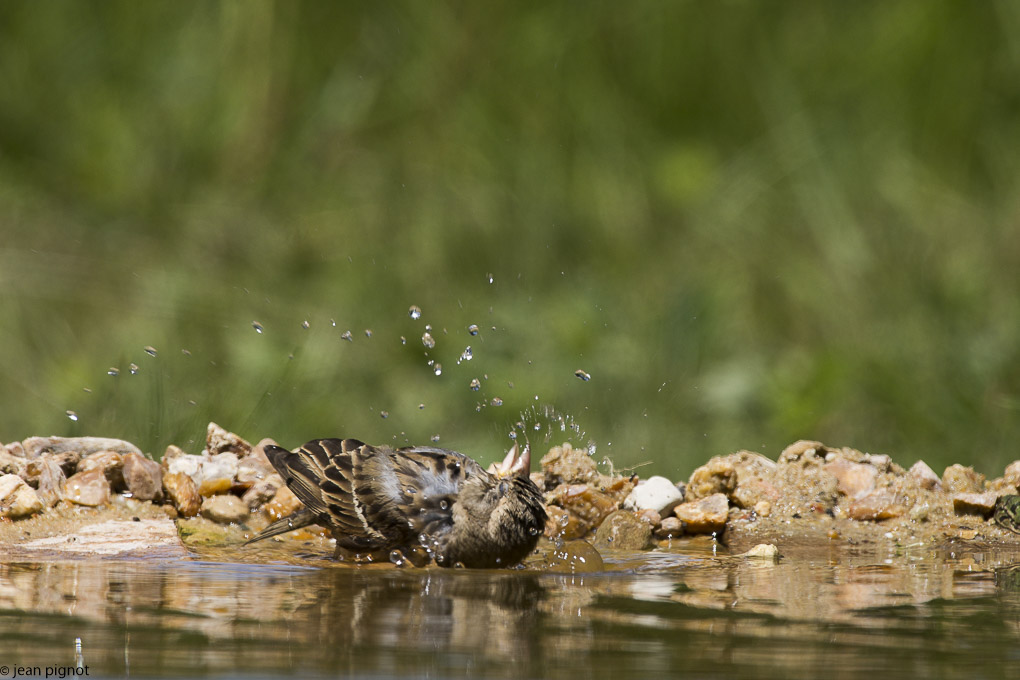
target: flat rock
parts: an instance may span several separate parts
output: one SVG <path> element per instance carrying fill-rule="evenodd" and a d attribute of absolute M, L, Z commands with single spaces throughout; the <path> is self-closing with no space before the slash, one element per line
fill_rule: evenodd
<path fill-rule="evenodd" d="M 729 504 L 726 495 L 722 493 L 716 493 L 700 500 L 683 503 L 675 508 L 674 513 L 684 524 L 685 533 L 696 534 L 718 533 L 724 530 L 728 516 Z"/>
<path fill-rule="evenodd" d="M 77 473 L 68 478 L 64 486 L 64 498 L 69 501 L 83 506 L 97 507 L 109 503 L 111 496 L 111 486 L 100 468 Z"/>
<path fill-rule="evenodd" d="M 17 549 L 25 551 L 56 551 L 66 553 L 75 553 L 81 556 L 134 554 L 164 557 L 185 557 L 189 554 L 179 539 L 177 529 L 173 521 L 168 519 L 145 519 L 140 521 L 118 520 L 109 520 L 101 523 L 84 526 L 75 531 L 55 536 L 32 540 L 20 544 Z"/>
<path fill-rule="evenodd" d="M 673 482 L 663 476 L 653 476 L 637 484 L 624 501 L 623 506 L 628 509 L 636 511 L 651 510 L 661 515 L 669 512 L 683 500 L 683 495 Z"/>
<path fill-rule="evenodd" d="M 958 515 L 976 515 L 987 517 L 992 514 L 998 495 L 995 491 L 991 491 L 980 493 L 957 493 L 953 495 L 953 502 L 954 512 Z"/>
<path fill-rule="evenodd" d="M 26 457 L 30 459 L 37 458 L 44 454 L 61 454 L 71 452 L 77 453 L 79 459 L 100 451 L 111 450 L 122 454 L 130 452 L 142 453 L 140 449 L 132 443 L 118 439 L 94 437 L 75 437 L 71 438 L 57 437 L 30 437 L 22 442 Z"/>
<path fill-rule="evenodd" d="M 239 498 L 231 494 L 221 494 L 206 498 L 202 501 L 201 510 L 201 515 L 207 519 L 220 524 L 240 523 L 250 516 L 250 511 L 247 505 Z"/>
<path fill-rule="evenodd" d="M 41 511 L 44 506 L 37 493 L 19 476 L 11 474 L 0 475 L 0 518 L 8 518 L 15 519 L 29 516 Z"/>
<path fill-rule="evenodd" d="M 642 550 L 651 546 L 652 527 L 629 510 L 618 510 L 609 515 L 598 528 L 593 543 L 597 549 Z"/>

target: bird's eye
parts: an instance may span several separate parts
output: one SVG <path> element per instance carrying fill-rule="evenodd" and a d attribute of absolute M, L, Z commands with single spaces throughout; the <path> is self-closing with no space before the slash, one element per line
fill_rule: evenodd
<path fill-rule="evenodd" d="M 498 496 L 502 497 L 506 494 L 509 488 L 509 485 L 507 481 L 501 481 L 498 486 Z"/>

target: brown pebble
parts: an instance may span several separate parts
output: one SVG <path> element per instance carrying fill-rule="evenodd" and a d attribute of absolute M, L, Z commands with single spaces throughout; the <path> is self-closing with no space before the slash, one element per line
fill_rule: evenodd
<path fill-rule="evenodd" d="M 905 514 L 906 508 L 899 501 L 895 494 L 887 490 L 878 490 L 852 502 L 847 509 L 847 516 L 851 519 L 861 521 L 879 521 L 894 518 Z"/>
<path fill-rule="evenodd" d="M 954 464 L 945 469 L 942 479 L 942 483 L 947 493 L 953 494 L 958 493 L 978 493 L 982 491 L 985 478 L 982 474 L 975 472 L 972 467 Z"/>
<path fill-rule="evenodd" d="M 921 487 L 928 490 L 932 490 L 941 484 L 941 480 L 937 474 L 923 460 L 918 460 L 910 469 L 908 473 L 911 477 L 915 479 Z"/>
<path fill-rule="evenodd" d="M 278 520 L 291 514 L 302 507 L 302 503 L 288 487 L 284 486 L 279 488 L 271 501 L 262 507 L 264 511 L 272 521 Z"/>
<path fill-rule="evenodd" d="M 992 491 L 980 493 L 958 493 L 953 495 L 953 502 L 954 512 L 958 515 L 978 515 L 986 518 L 992 514 L 997 498 L 996 492 Z"/>
<path fill-rule="evenodd" d="M 181 472 L 172 472 L 163 475 L 162 481 L 164 490 L 182 517 L 193 517 L 199 513 L 202 501 L 197 486 L 192 478 Z"/>
<path fill-rule="evenodd" d="M 123 455 L 123 468 L 122 472 L 125 488 L 134 498 L 141 500 L 157 500 L 163 497 L 162 485 L 162 469 L 159 463 L 139 454 L 131 452 Z"/>
<path fill-rule="evenodd" d="M 837 490 L 844 495 L 853 498 L 861 498 L 870 493 L 874 488 L 878 471 L 871 465 L 850 462 L 845 460 L 837 460 L 824 465 L 824 470 L 837 478 Z"/>
<path fill-rule="evenodd" d="M 248 506 L 239 498 L 231 494 L 222 494 L 204 499 L 201 506 L 201 515 L 207 519 L 222 524 L 239 523 L 245 520 L 250 514 Z"/>
<path fill-rule="evenodd" d="M 726 496 L 720 492 L 699 500 L 684 503 L 676 507 L 674 511 L 677 518 L 684 522 L 686 533 L 693 534 L 703 534 L 716 533 L 724 530 L 728 516 L 729 504 Z"/>
<path fill-rule="evenodd" d="M 646 522 L 641 520 L 632 512 L 628 510 L 618 510 L 609 515 L 599 527 L 593 541 L 594 546 L 599 549 L 638 550 L 643 550 L 649 547 L 653 528 Z"/>
<path fill-rule="evenodd" d="M 658 527 L 655 528 L 654 535 L 660 539 L 665 539 L 682 536 L 684 532 L 683 523 L 679 518 L 673 516 L 662 519 Z"/>
<path fill-rule="evenodd" d="M 80 505 L 95 507 L 109 503 L 111 496 L 111 489 L 109 483 L 101 469 L 93 469 L 73 474 L 66 482 L 64 488 L 64 499 Z"/>

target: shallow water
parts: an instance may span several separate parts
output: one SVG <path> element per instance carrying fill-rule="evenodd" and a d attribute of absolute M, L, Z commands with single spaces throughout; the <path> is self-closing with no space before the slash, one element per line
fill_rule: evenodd
<path fill-rule="evenodd" d="M 707 545 L 691 543 L 669 551 L 606 555 L 606 572 L 561 575 L 537 570 L 485 571 L 341 566 L 307 554 L 305 564 L 228 562 L 241 554 L 224 548 L 194 560 L 101 560 L 0 564 L 0 666 L 32 668 L 79 667 L 81 676 L 182 676 L 289 677 L 295 674 L 336 677 L 655 677 L 665 673 L 687 677 L 780 678 L 920 677 L 937 678 L 1002 677 L 1020 661 L 1020 572 L 1013 558 L 978 552 L 962 556 L 930 552 L 896 555 L 803 550 L 774 563 L 727 556 Z M 274 559 L 270 551 L 254 559 Z"/>

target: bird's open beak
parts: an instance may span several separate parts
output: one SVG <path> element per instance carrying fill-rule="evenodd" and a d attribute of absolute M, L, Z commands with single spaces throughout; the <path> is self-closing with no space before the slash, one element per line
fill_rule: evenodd
<path fill-rule="evenodd" d="M 516 475 L 527 475 L 530 470 L 530 446 L 526 443 L 522 451 L 520 447 L 519 442 L 515 441 L 502 463 L 494 463 L 489 466 L 488 472 L 501 478 Z"/>

